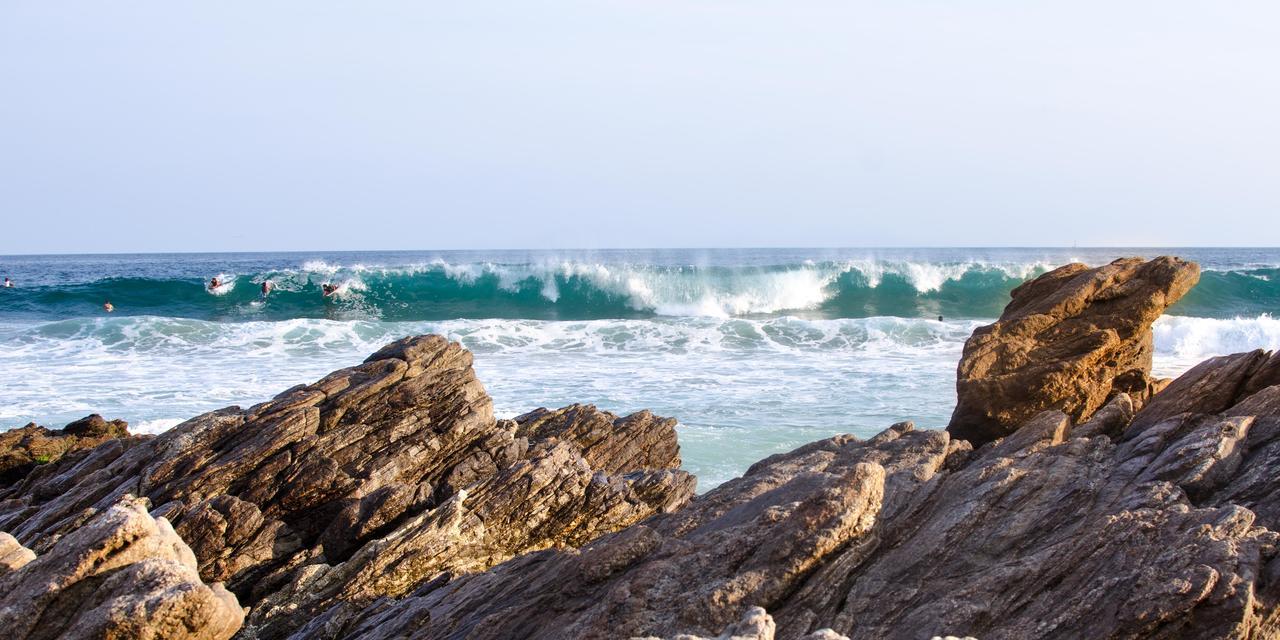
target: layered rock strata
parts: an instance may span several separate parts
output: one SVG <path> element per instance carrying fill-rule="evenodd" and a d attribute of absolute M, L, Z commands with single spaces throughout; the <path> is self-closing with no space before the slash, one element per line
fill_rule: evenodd
<path fill-rule="evenodd" d="M 401 600 L 385 599 L 361 610 L 336 606 L 294 636 L 342 638 L 577 638 L 717 636 L 755 606 L 769 610 L 779 638 L 797 638 L 825 631 L 854 638 L 910 638 L 950 635 L 996 638 L 1266 637 L 1275 633 L 1280 579 L 1276 461 L 1280 429 L 1254 432 L 1252 425 L 1276 425 L 1275 406 L 1267 402 L 1280 388 L 1270 386 L 1243 398 L 1222 414 L 1179 414 L 1143 436 L 1115 441 L 1105 435 L 1073 437 L 1071 419 L 1060 411 L 1043 411 L 1010 436 L 975 451 L 941 431 L 918 431 L 902 423 L 866 441 L 843 435 L 758 462 L 746 475 L 694 499 L 689 505 L 575 549 L 548 550 L 519 557 L 485 572 L 424 586 Z"/>
<path fill-rule="evenodd" d="M 203 580 L 223 582 L 250 608 L 245 634 L 260 638 L 281 637 L 336 602 L 362 604 L 383 596 L 402 596 L 424 582 L 476 571 L 528 551 L 561 545 L 577 545 L 683 504 L 693 494 L 694 478 L 680 470 L 673 421 L 642 412 L 622 419 L 588 406 L 536 412 L 515 420 L 494 420 L 491 401 L 474 375 L 469 352 L 434 335 L 391 343 L 358 366 L 335 372 L 315 384 L 290 389 L 270 401 L 244 410 L 232 407 L 196 417 L 153 439 L 114 439 L 82 455 L 41 466 L 0 494 L 0 528 L 40 555 L 130 494 L 149 499 L 153 514 L 167 518 L 194 553 Z"/>
<path fill-rule="evenodd" d="M 1140 403 L 1160 388 L 1150 375 L 1153 349 L 1152 323 L 1198 281 L 1199 266 L 1170 256 L 1145 261 L 1139 258 L 1122 259 L 1094 269 L 1081 264 L 1065 264 L 1013 289 L 1012 300 L 995 323 L 977 329 L 965 344 L 957 375 L 957 405 L 947 428 L 954 436 L 979 445 L 1007 435 L 1031 417 L 1045 410 L 1060 410 L 1077 422 L 1084 421 L 1118 393 L 1127 393 Z"/>

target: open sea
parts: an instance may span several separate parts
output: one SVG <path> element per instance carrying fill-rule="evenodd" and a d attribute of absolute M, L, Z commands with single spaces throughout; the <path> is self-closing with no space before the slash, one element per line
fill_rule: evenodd
<path fill-rule="evenodd" d="M 954 373 L 963 343 L 973 329 L 996 318 L 1016 285 L 1064 262 L 1103 264 L 1119 256 L 1172 254 L 1200 262 L 1201 283 L 1155 324 L 1156 373 L 1171 377 L 1207 357 L 1257 348 L 1280 349 L 1280 249 L 818 249 L 392 252 L 0 256 L 0 276 L 12 278 L 16 287 L 0 289 L 0 430 L 35 421 L 53 428 L 92 412 L 128 420 L 135 431 L 159 432 L 202 412 L 234 404 L 247 406 L 360 361 L 383 343 L 410 334 L 440 332 L 475 352 L 475 365 L 501 417 L 582 401 L 622 414 L 644 408 L 678 419 L 683 459 L 704 490 L 740 474 L 755 460 L 836 433 L 871 434 L 906 418 L 925 428 L 944 426 L 954 404 Z M 325 282 L 339 286 L 334 297 L 321 296 Z M 276 286 L 264 300 L 259 293 L 264 279 Z M 212 293 L 205 286 L 214 275 L 225 283 Z M 117 310 L 107 315 L 101 307 L 108 298 Z"/>

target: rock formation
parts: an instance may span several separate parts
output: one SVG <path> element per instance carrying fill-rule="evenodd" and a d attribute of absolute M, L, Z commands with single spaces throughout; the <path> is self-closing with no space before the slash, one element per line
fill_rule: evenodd
<path fill-rule="evenodd" d="M 1138 258 L 1121 259 L 1096 269 L 1072 263 L 1046 273 L 1012 290 L 1012 300 L 996 323 L 977 329 L 966 343 L 958 369 L 957 388 L 958 402 L 947 429 L 954 435 L 978 445 L 1006 435 L 1040 412 L 1051 409 L 1065 412 L 1075 422 L 1086 420 L 1116 394 L 1124 392 L 1141 402 L 1155 390 L 1150 376 L 1152 351 L 1152 323 L 1198 281 L 1198 265 L 1168 256 L 1145 262 Z"/>
<path fill-rule="evenodd" d="M 951 634 L 986 638 L 1259 637 L 1276 632 L 1274 616 L 1280 591 L 1280 526 L 1271 515 L 1279 506 L 1280 477 L 1272 473 L 1280 453 L 1280 425 L 1274 404 L 1264 414 L 1181 416 L 1148 437 L 1116 442 L 1105 436 L 1073 437 L 1071 420 L 1061 411 L 1042 412 L 1008 438 L 975 451 L 941 431 L 917 431 L 902 423 L 866 441 L 844 435 L 759 462 L 743 477 L 696 498 L 682 510 L 658 516 L 580 548 L 549 550 L 517 558 L 482 573 L 424 586 L 405 599 L 380 601 L 361 611 L 336 606 L 294 637 L 362 638 L 533 637 L 716 636 L 755 605 L 769 610 L 780 638 L 797 638 L 826 629 L 851 638 L 912 638 Z M 1268 440 L 1248 441 L 1250 424 L 1274 424 Z"/>
<path fill-rule="evenodd" d="M 24 477 L 37 466 L 56 461 L 66 454 L 91 449 L 108 440 L 128 437 L 127 423 L 121 420 L 107 421 L 96 413 L 68 424 L 62 430 L 51 430 L 33 423 L 21 428 L 0 432 L 0 488 Z"/>
<path fill-rule="evenodd" d="M 195 557 L 164 518 L 153 518 L 146 512 L 144 500 L 126 497 L 55 542 L 44 555 L 16 552 L 14 538 L 0 533 L 0 607 L 0 622 L 7 636 L 16 640 L 55 638 L 132 638 L 224 640 L 240 629 L 243 613 L 235 597 L 218 584 L 204 585 L 199 578 Z M 22 557 L 17 563 L 7 561 L 14 556 Z"/>
<path fill-rule="evenodd" d="M 244 634 L 263 639 L 284 636 L 317 612 L 339 602 L 359 605 L 383 596 L 403 596 L 422 582 L 480 570 L 523 552 L 566 544 L 577 545 L 683 504 L 693 494 L 694 478 L 681 470 L 673 422 L 643 412 L 621 419 L 585 405 L 553 412 L 541 410 L 515 420 L 495 421 L 490 400 L 475 377 L 469 352 L 437 336 L 404 339 L 380 350 L 359 366 L 335 372 L 313 385 L 297 387 L 248 410 L 232 407 L 196 417 L 157 437 L 114 439 L 90 451 L 39 467 L 0 493 L 0 528 L 40 555 L 130 494 L 149 499 L 153 514 L 167 518 L 193 550 L 203 580 L 223 582 L 251 609 Z"/>

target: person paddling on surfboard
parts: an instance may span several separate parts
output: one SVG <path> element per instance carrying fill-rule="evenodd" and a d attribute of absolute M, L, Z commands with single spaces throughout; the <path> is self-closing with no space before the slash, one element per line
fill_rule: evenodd
<path fill-rule="evenodd" d="M 264 280 L 261 286 L 261 292 L 260 296 L 264 301 L 275 286 L 270 280 Z"/>

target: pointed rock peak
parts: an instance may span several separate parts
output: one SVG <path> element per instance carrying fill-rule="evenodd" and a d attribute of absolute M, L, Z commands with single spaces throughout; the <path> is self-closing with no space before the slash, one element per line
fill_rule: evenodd
<path fill-rule="evenodd" d="M 1154 383 L 1150 376 L 1153 347 L 1152 323 L 1199 280 L 1198 264 L 1167 256 L 1145 261 L 1140 258 L 1124 258 L 1094 269 L 1076 263 L 1054 269 L 1012 290 L 1012 300 L 997 322 L 977 329 L 966 343 L 957 376 L 958 402 L 947 429 L 956 437 L 980 444 L 1011 434 L 1023 423 L 1045 410 L 1060 410 L 1076 423 L 1084 421 L 1118 393 L 1127 393 L 1140 402 L 1151 396 Z"/>

